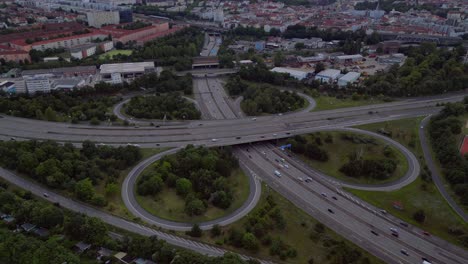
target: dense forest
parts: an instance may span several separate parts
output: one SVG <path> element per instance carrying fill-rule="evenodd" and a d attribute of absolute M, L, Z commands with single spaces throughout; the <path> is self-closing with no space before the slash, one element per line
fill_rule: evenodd
<path fill-rule="evenodd" d="M 172 35 L 158 39 L 152 42 L 146 43 L 144 47 L 137 49 L 131 56 L 132 58 L 142 60 L 154 60 L 158 66 L 172 66 L 177 70 L 184 70 L 191 69 L 192 57 L 198 56 L 202 48 L 204 41 L 204 36 L 199 29 L 192 27 L 188 27 Z"/>
<path fill-rule="evenodd" d="M 169 120 L 179 119 L 177 120 L 193 120 L 200 119 L 201 114 L 194 105 L 194 104 L 181 96 L 177 93 L 172 93 L 168 94 L 164 94 L 157 96 L 143 96 L 133 97 L 125 106 L 125 110 L 127 114 L 137 118 L 154 119 L 161 119 L 165 118 Z"/>
<path fill-rule="evenodd" d="M 13 97 L 0 97 L 0 112 L 15 116 L 50 121 L 70 121 L 74 123 L 81 121 L 88 121 L 93 120 L 93 123 L 106 120 L 115 121 L 116 116 L 108 112 L 108 108 L 117 103 L 120 98 L 105 96 L 83 96 L 77 93 L 60 91 L 53 91 L 49 94 L 39 94 L 30 96 L 26 94 Z"/>
<path fill-rule="evenodd" d="M 221 257 L 210 257 L 193 252 L 177 248 L 154 236 L 150 237 L 145 237 L 137 235 L 124 236 L 122 240 L 114 240 L 108 234 L 108 227 L 99 219 L 76 213 L 63 209 L 58 206 L 34 200 L 30 192 L 15 190 L 15 193 L 5 190 L 6 184 L 2 184 L 0 188 L 0 212 L 14 217 L 14 221 L 8 224 L 0 223 L 0 262 L 12 264 L 58 264 L 101 263 L 96 260 L 97 252 L 102 246 L 114 252 L 126 252 L 130 256 L 152 260 L 158 263 L 165 264 L 253 264 L 260 263 L 254 260 L 244 261 L 239 256 L 229 253 Z M 48 228 L 49 236 L 41 238 L 31 233 L 12 232 L 19 224 L 30 223 L 43 228 Z M 92 247 L 79 256 L 72 246 L 79 241 L 89 243 Z M 101 261 L 106 262 L 113 257 L 103 257 Z"/>
<path fill-rule="evenodd" d="M 294 92 L 284 91 L 280 91 L 278 88 L 267 85 L 262 85 L 250 84 L 244 81 L 237 75 L 230 77 L 225 86 L 231 96 L 237 96 L 241 95 L 245 98 L 241 103 L 242 110 L 248 115 L 274 114 L 288 112 L 297 110 L 305 106 L 306 102 L 303 98 Z"/>
<path fill-rule="evenodd" d="M 448 103 L 444 108 L 439 115 L 433 117 L 430 122 L 429 129 L 429 134 L 431 139 L 432 147 L 441 166 L 446 179 L 451 185 L 455 193 L 459 198 L 461 203 L 466 206 L 468 205 L 468 155 L 462 157 L 459 150 L 460 142 L 458 141 L 465 125 L 466 119 L 463 122 L 460 116 L 468 114 L 468 97 L 465 97 L 463 103 Z"/>
<path fill-rule="evenodd" d="M 134 164 L 141 159 L 142 155 L 139 148 L 132 146 L 118 147 L 102 146 L 98 146 L 91 142 L 85 140 L 81 149 L 76 148 L 70 143 L 65 143 L 63 146 L 55 142 L 47 141 L 43 142 L 35 141 L 23 141 L 21 142 L 11 141 L 0 142 L 0 165 L 11 170 L 15 170 L 28 176 L 49 187 L 65 190 L 71 193 L 80 200 L 100 206 L 104 206 L 107 202 L 104 196 L 95 192 L 94 185 L 104 182 L 106 186 L 106 190 L 115 190 L 118 178 L 121 172 Z"/>
<path fill-rule="evenodd" d="M 234 198 L 232 195 L 232 187 L 228 185 L 226 180 L 239 165 L 237 160 L 232 154 L 229 148 L 208 149 L 203 147 L 195 147 L 191 145 L 173 155 L 164 157 L 153 165 L 150 170 L 143 173 L 139 179 L 137 185 L 137 193 L 140 195 L 156 195 L 165 187 L 176 189 L 178 195 L 185 199 L 185 211 L 187 215 L 202 215 L 206 210 L 209 204 L 226 210 L 231 204 Z"/>
<path fill-rule="evenodd" d="M 412 47 L 404 51 L 409 56 L 403 66 L 393 65 L 388 72 L 379 72 L 365 80 L 362 88 L 364 92 L 372 94 L 382 94 L 392 96 L 414 96 L 436 94 L 441 94 L 447 92 L 463 90 L 468 82 L 468 64 L 463 64 L 462 59 L 466 51 L 461 45 L 451 51 L 444 49 L 438 49 L 435 44 L 424 43 L 417 47 Z"/>

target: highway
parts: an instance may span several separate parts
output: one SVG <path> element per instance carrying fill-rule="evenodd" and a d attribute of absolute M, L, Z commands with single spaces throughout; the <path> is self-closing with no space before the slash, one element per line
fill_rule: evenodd
<path fill-rule="evenodd" d="M 142 147 L 177 147 L 189 144 L 213 146 L 232 145 L 288 137 L 297 134 L 301 134 L 333 128 L 385 121 L 425 115 L 439 112 L 440 107 L 435 104 L 442 102 L 461 100 L 463 96 L 458 95 L 448 97 L 401 101 L 391 103 L 305 113 L 297 113 L 293 115 L 269 116 L 250 118 L 177 122 L 176 123 L 168 122 L 163 126 L 128 127 L 120 126 L 96 126 L 49 122 L 6 116 L 0 117 L 0 139 L 9 139 L 13 137 L 21 139 L 55 140 L 61 142 L 74 142 L 79 143 L 85 140 L 89 140 L 100 143 L 113 144 L 138 144 Z M 220 111 L 213 108 L 211 111 Z M 214 98 L 211 102 L 215 105 Z"/>
<path fill-rule="evenodd" d="M 396 221 L 382 213 L 378 208 L 373 207 L 346 193 L 336 186 L 322 179 L 321 175 L 312 173 L 304 168 L 302 164 L 298 164 L 285 153 L 280 154 L 269 144 L 258 143 L 251 146 L 242 146 L 242 155 L 240 159 L 247 164 L 271 187 L 318 220 L 337 232 L 388 263 L 421 263 L 423 257 L 428 259 L 434 263 L 465 263 L 468 258 L 468 252 L 435 237 L 426 237 L 419 229 L 412 227 L 403 227 L 398 220 Z M 391 235 L 390 228 L 396 228 L 399 234 L 398 238 Z M 289 168 L 280 168 L 278 163 L 287 164 Z M 275 170 L 281 171 L 281 178 L 274 174 Z M 304 182 L 308 177 L 312 178 L 312 182 Z M 407 252 L 408 256 L 401 253 L 402 248 Z M 286 162 L 281 162 L 282 157 Z M 377 235 L 370 232 L 374 231 Z"/>

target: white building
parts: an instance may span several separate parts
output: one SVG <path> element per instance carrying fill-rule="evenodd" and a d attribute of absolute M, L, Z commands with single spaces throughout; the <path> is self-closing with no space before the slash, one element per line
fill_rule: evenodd
<path fill-rule="evenodd" d="M 118 11 L 95 11 L 93 12 L 88 12 L 86 13 L 88 24 L 88 25 L 92 27 L 99 28 L 103 26 L 104 25 L 119 24 L 120 20 L 120 16 Z"/>
<path fill-rule="evenodd" d="M 338 79 L 338 86 L 345 86 L 349 83 L 353 83 L 357 81 L 361 75 L 360 73 L 356 72 L 349 72 L 343 76 L 342 77 Z"/>
<path fill-rule="evenodd" d="M 153 62 L 137 62 L 135 63 L 124 63 L 108 64 L 104 64 L 100 66 L 100 72 L 101 80 L 105 82 L 116 84 L 122 83 L 125 81 L 131 81 L 135 78 L 140 76 L 146 73 L 157 72 Z"/>
<path fill-rule="evenodd" d="M 311 72 L 306 70 L 290 68 L 278 67 L 276 67 L 270 70 L 273 72 L 290 74 L 289 75 L 292 77 L 299 80 L 305 79 Z"/>
<path fill-rule="evenodd" d="M 340 70 L 332 69 L 328 69 L 318 73 L 315 77 L 315 80 L 318 80 L 323 83 L 323 82 L 327 82 L 329 83 L 333 82 L 338 78 L 341 73 Z"/>
<path fill-rule="evenodd" d="M 25 76 L 23 77 L 26 85 L 27 93 L 32 94 L 34 94 L 38 92 L 49 93 L 52 88 L 53 85 L 51 80 L 49 79 L 53 76 L 51 75 L 38 75 L 34 76 Z"/>

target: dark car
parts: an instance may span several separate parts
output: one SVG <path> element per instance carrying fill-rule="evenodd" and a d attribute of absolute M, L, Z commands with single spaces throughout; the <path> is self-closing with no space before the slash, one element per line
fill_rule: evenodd
<path fill-rule="evenodd" d="M 403 255 L 408 256 L 409 256 L 409 255 L 406 250 L 402 249 L 400 251 Z"/>
<path fill-rule="evenodd" d="M 371 233 L 375 235 L 375 236 L 379 236 L 380 235 L 376 232 L 372 230 L 371 229 Z"/>
<path fill-rule="evenodd" d="M 328 212 L 332 213 L 333 215 L 334 213 L 334 211 L 332 209 L 328 209 Z"/>
<path fill-rule="evenodd" d="M 241 137 L 236 137 L 236 139 L 241 139 Z"/>
<path fill-rule="evenodd" d="M 408 224 L 404 222 L 400 222 L 400 225 L 406 227 L 410 226 Z"/>
<path fill-rule="evenodd" d="M 337 200 L 338 200 L 337 197 L 333 196 L 332 195 L 332 199 Z"/>
<path fill-rule="evenodd" d="M 425 231 L 423 231 L 423 234 L 427 236 L 431 236 L 431 234 L 429 232 Z"/>

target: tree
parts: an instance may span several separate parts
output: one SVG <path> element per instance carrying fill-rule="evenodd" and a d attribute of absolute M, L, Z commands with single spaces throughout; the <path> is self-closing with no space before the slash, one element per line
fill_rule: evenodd
<path fill-rule="evenodd" d="M 242 241 L 242 247 L 248 250 L 254 251 L 258 250 L 259 246 L 258 240 L 256 238 L 252 233 L 247 232 L 243 234 Z"/>
<path fill-rule="evenodd" d="M 192 184 L 189 179 L 183 178 L 181 178 L 176 181 L 176 188 L 177 194 L 182 196 L 185 197 L 192 189 Z"/>
<path fill-rule="evenodd" d="M 57 115 L 55 111 L 49 106 L 45 111 L 44 115 L 46 120 L 49 121 L 57 121 Z"/>
<path fill-rule="evenodd" d="M 301 50 L 305 48 L 305 44 L 302 42 L 297 42 L 299 43 L 295 43 L 295 49 L 297 50 Z"/>
<path fill-rule="evenodd" d="M 206 209 L 206 207 L 204 203 L 200 199 L 196 199 L 195 197 L 195 199 L 188 201 L 188 202 L 185 207 L 185 211 L 189 216 L 200 215 L 204 213 Z"/>
<path fill-rule="evenodd" d="M 116 183 L 108 183 L 105 188 L 105 192 L 107 196 L 111 196 L 117 193 L 119 188 Z"/>
<path fill-rule="evenodd" d="M 275 52 L 273 60 L 274 60 L 274 64 L 276 67 L 281 66 L 281 65 L 285 58 L 283 53 L 280 51 L 276 51 L 278 52 Z"/>
<path fill-rule="evenodd" d="M 89 201 L 93 198 L 95 193 L 93 185 L 90 179 L 88 178 L 86 178 L 82 180 L 77 182 L 75 186 L 75 194 L 77 198 L 83 201 Z"/>
<path fill-rule="evenodd" d="M 99 218 L 93 217 L 86 217 L 86 222 L 84 226 L 82 227 L 82 231 L 84 234 L 84 240 L 89 243 L 91 243 L 97 245 L 101 244 L 106 238 L 107 236 L 107 226 Z"/>
<path fill-rule="evenodd" d="M 325 66 L 322 62 L 318 62 L 315 66 L 315 70 L 314 71 L 316 74 L 324 70 L 325 70 Z"/>
<path fill-rule="evenodd" d="M 194 224 L 191 229 L 188 233 L 188 235 L 192 236 L 193 237 L 201 237 L 202 235 L 202 231 L 199 225 L 198 224 Z"/>
<path fill-rule="evenodd" d="M 215 224 L 210 231 L 212 237 L 216 237 L 220 235 L 221 235 L 221 229 L 219 225 L 217 224 Z"/>
<path fill-rule="evenodd" d="M 426 216 L 424 210 L 420 209 L 421 210 L 417 210 L 413 215 L 413 220 L 414 218 L 417 222 L 421 223 L 424 223 Z"/>

